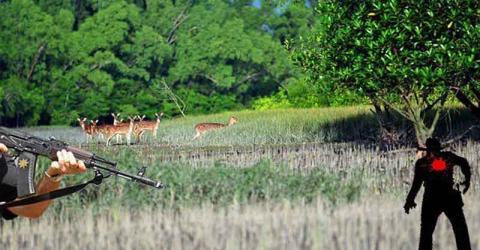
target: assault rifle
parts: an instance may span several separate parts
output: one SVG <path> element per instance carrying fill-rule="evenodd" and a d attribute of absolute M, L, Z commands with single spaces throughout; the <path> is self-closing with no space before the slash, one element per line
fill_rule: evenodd
<path fill-rule="evenodd" d="M 1 207 L 10 207 L 30 204 L 46 200 L 53 199 L 77 192 L 89 184 L 94 184 L 99 185 L 106 178 L 113 175 L 122 178 L 156 188 L 162 188 L 164 184 L 144 177 L 146 166 L 142 166 L 136 175 L 122 172 L 117 169 L 117 163 L 101 157 L 93 153 L 79 148 L 73 147 L 62 141 L 57 140 L 52 137 L 47 140 L 22 132 L 10 129 L 4 127 L 0 127 L 0 143 L 4 144 L 9 148 L 15 151 L 16 164 L 7 164 L 8 168 L 1 182 L 8 185 L 16 187 L 19 200 L 7 203 L 0 204 Z M 44 194 L 33 196 L 35 193 L 35 186 L 34 179 L 37 156 L 43 156 L 55 161 L 57 160 L 57 152 L 64 149 L 72 152 L 76 159 L 84 162 L 87 169 L 93 169 L 95 172 L 95 177 L 86 183 L 57 190 Z M 4 159 L 9 156 L 3 155 Z"/>

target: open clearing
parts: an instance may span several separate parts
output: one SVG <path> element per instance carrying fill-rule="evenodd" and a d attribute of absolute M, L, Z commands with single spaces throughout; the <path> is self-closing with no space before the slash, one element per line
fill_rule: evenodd
<path fill-rule="evenodd" d="M 129 146 L 121 145 L 106 148 L 104 143 L 80 144 L 85 139 L 80 128 L 36 128 L 29 131 L 45 138 L 51 135 L 118 161 L 121 169 L 132 172 L 141 164 L 148 165 L 147 175 L 165 182 L 168 187 L 159 191 L 110 178 L 100 188 L 90 187 L 84 192 L 58 200 L 45 216 L 38 220 L 19 219 L 1 223 L 1 245 L 8 249 L 343 249 L 415 249 L 418 245 L 420 208 L 422 191 L 415 200 L 419 206 L 409 215 L 404 214 L 402 206 L 413 175 L 414 153 L 406 150 L 387 153 L 380 153 L 369 139 L 377 124 L 368 115 L 368 107 L 354 108 L 292 110 L 227 113 L 218 115 L 166 120 L 161 123 L 158 140 L 147 137 L 140 143 Z M 464 198 L 466 215 L 473 249 L 480 248 L 480 222 L 479 183 L 480 142 L 466 141 L 453 147 L 456 153 L 467 158 L 472 166 L 472 187 Z M 195 142 L 190 141 L 194 134 L 193 125 L 198 122 L 224 122 L 233 114 L 241 121 L 231 127 L 209 133 Z M 449 222 L 442 214 L 434 234 L 435 249 L 455 249 L 455 240 Z M 67 185 L 82 181 L 64 178 Z M 455 124 L 451 126 L 464 127 L 468 124 Z"/>

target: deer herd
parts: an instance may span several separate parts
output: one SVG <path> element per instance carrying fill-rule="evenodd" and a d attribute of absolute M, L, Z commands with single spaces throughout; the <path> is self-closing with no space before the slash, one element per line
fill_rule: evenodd
<path fill-rule="evenodd" d="M 120 118 L 120 113 L 116 114 L 111 114 L 114 119 L 113 124 L 97 124 L 99 120 L 90 120 L 90 123 L 87 123 L 87 118 L 82 119 L 78 118 L 80 125 L 86 136 L 87 143 L 94 140 L 95 135 L 106 141 L 106 146 L 110 146 L 110 141 L 116 136 L 117 143 L 121 142 L 122 136 L 126 136 L 127 144 L 131 145 L 131 135 L 133 134 L 135 142 L 139 142 L 142 135 L 145 131 L 149 131 L 156 140 L 157 136 L 157 133 L 163 113 L 155 114 L 157 120 L 153 121 L 144 121 L 145 115 L 141 116 L 128 116 L 129 122 L 124 122 L 118 118 Z M 206 132 L 230 126 L 240 121 L 238 119 L 232 116 L 227 124 L 213 123 L 199 123 L 194 126 L 196 133 L 192 140 L 194 140 L 206 133 Z"/>

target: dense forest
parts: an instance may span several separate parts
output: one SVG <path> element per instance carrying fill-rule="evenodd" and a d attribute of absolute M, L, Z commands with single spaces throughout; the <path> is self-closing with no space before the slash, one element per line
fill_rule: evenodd
<path fill-rule="evenodd" d="M 221 0 L 193 1 L 147 0 L 142 1 L 86 0 L 58 1 L 52 0 L 15 0 L 2 2 L 0 6 L 0 100 L 0 124 L 12 126 L 59 124 L 74 124 L 78 117 L 108 119 L 110 112 L 121 112 L 125 114 L 145 114 L 151 118 L 155 112 L 164 112 L 168 118 L 184 114 L 211 113 L 252 107 L 255 101 L 263 97 L 290 90 L 302 99 L 302 92 L 309 91 L 304 85 L 300 70 L 294 66 L 288 56 L 285 41 L 305 35 L 314 30 L 316 13 L 313 7 L 316 3 L 281 5 L 277 2 L 259 1 L 225 1 Z M 302 100 L 296 101 L 315 105 L 323 100 Z"/>
<path fill-rule="evenodd" d="M 133 115 L 144 114 L 153 119 L 155 113 L 162 112 L 167 117 L 213 113 L 229 110 L 350 105 L 368 104 L 373 106 L 383 135 L 388 140 L 396 131 L 391 113 L 395 112 L 412 123 L 419 144 L 434 133 L 437 124 L 445 115 L 444 106 L 455 101 L 480 117 L 480 2 L 471 0 L 443 0 L 434 5 L 418 0 L 400 1 L 390 0 L 385 3 L 329 0 L 323 1 L 231 0 L 185 1 L 149 0 L 107 1 L 79 0 L 65 1 L 43 0 L 13 0 L 0 3 L 0 124 L 11 126 L 74 124 L 79 116 L 111 123 L 111 112 Z"/>

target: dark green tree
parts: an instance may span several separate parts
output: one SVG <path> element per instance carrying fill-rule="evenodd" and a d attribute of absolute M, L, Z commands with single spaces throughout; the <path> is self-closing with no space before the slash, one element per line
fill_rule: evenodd
<path fill-rule="evenodd" d="M 136 0 L 112 1 L 77 0 L 68 2 L 61 2 L 49 0 L 13 0 L 0 4 L 0 89 L 0 109 L 2 122 L 11 125 L 62 124 L 76 124 L 76 119 L 80 116 L 90 119 L 105 118 L 112 112 L 152 114 L 165 111 L 174 116 L 183 113 L 206 113 L 243 108 L 259 97 L 272 94 L 280 87 L 295 82 L 299 74 L 292 66 L 281 43 L 282 39 L 296 36 L 303 25 L 282 26 L 280 21 L 275 23 L 280 31 L 276 33 L 266 27 L 268 21 L 262 15 L 266 9 L 253 6 L 250 1 L 196 1 Z M 153 86 L 165 78 L 167 92 L 163 93 Z M 295 13 L 295 22 L 303 23 L 299 17 L 303 10 Z M 269 13 L 275 13 L 274 6 Z"/>
<path fill-rule="evenodd" d="M 289 64 L 287 56 L 280 43 L 273 40 L 271 35 L 267 33 L 262 33 L 259 27 L 249 27 L 236 10 L 221 1 L 215 1 L 193 6 L 189 13 L 188 18 L 179 29 L 176 37 L 175 64 L 169 71 L 169 81 L 195 88 L 196 91 L 208 96 L 218 93 L 225 95 L 232 95 L 238 99 L 234 102 L 246 103 L 250 100 L 251 96 L 268 94 L 277 89 L 280 82 L 284 81 L 289 75 Z M 250 7 L 252 12 L 259 12 L 256 8 Z M 191 83 L 195 83 L 194 87 Z"/>
<path fill-rule="evenodd" d="M 319 2 L 318 8 L 318 30 L 316 35 L 302 40 L 296 40 L 291 48 L 291 57 L 309 76 L 311 82 L 325 91 L 348 89 L 370 98 L 384 130 L 388 131 L 385 111 L 393 108 L 413 123 L 418 144 L 423 146 L 426 138 L 432 136 L 441 114 L 441 108 L 447 100 L 449 94 L 478 82 L 479 78 L 480 42 L 480 3 L 476 1 L 465 1 L 443 0 L 434 2 L 421 0 L 401 1 L 391 0 L 382 2 L 374 1 L 343 1 L 332 0 Z M 426 119 L 426 113 L 434 112 L 431 120 Z"/>

